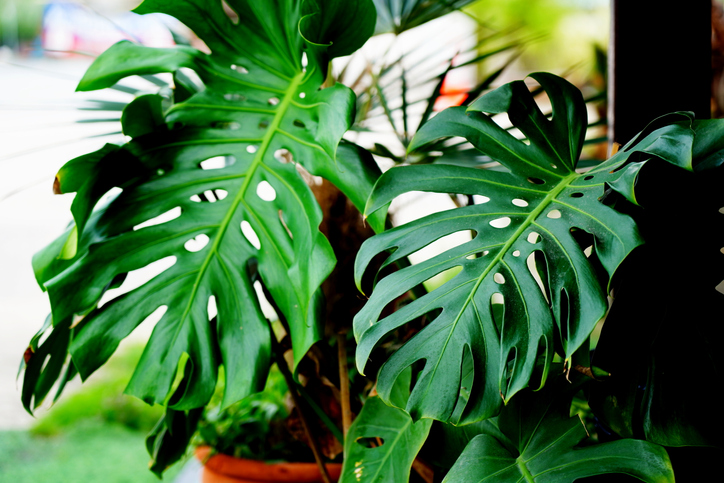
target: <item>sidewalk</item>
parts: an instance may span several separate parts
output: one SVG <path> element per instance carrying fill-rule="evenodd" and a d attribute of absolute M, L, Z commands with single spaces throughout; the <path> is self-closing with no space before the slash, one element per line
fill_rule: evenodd
<path fill-rule="evenodd" d="M 54 60 L 50 59 L 16 59 L 4 57 L 0 61 L 0 79 L 3 87 L 0 91 L 0 273 L 4 275 L 0 279 L 0 429 L 19 429 L 27 427 L 33 421 L 20 404 L 20 383 L 15 382 L 20 360 L 29 340 L 41 326 L 49 310 L 47 297 L 36 284 L 31 267 L 32 255 L 60 234 L 71 218 L 69 210 L 72 196 L 53 196 L 52 185 L 55 173 L 68 160 L 101 147 L 109 138 L 81 139 L 87 136 L 119 129 L 117 124 L 76 124 L 75 119 L 97 116 L 97 113 L 79 111 L 74 107 L 84 98 L 108 98 L 107 94 L 74 95 L 75 85 L 89 63 L 89 59 Z"/>

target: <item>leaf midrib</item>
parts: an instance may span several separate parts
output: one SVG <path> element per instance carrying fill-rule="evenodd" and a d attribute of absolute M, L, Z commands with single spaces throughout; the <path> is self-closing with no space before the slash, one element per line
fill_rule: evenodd
<path fill-rule="evenodd" d="M 262 164 L 272 139 L 276 133 L 296 91 L 303 78 L 303 73 L 299 73 L 292 79 L 284 97 L 281 102 L 274 118 L 263 138 L 262 143 L 246 173 L 246 177 L 242 185 L 239 189 L 219 227 L 217 234 L 199 271 L 186 306 L 177 326 L 171 345 L 175 344 L 177 338 L 194 302 L 197 293 L 210 262 L 217 253 L 222 240 L 238 207 L 242 202 L 255 172 Z"/>

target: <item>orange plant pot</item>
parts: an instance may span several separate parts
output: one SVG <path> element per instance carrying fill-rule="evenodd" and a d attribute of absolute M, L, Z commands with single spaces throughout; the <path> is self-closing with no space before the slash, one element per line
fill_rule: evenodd
<path fill-rule="evenodd" d="M 267 463 L 263 461 L 235 458 L 231 456 L 220 454 L 211 455 L 211 448 L 205 446 L 196 448 L 195 455 L 204 465 L 201 483 L 323 483 L 322 477 L 315 463 Z M 340 477 L 342 465 L 338 463 L 327 463 L 326 467 L 331 479 L 336 482 Z"/>

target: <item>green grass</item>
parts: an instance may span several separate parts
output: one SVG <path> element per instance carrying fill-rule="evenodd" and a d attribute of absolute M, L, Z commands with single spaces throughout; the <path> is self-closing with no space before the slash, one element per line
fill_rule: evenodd
<path fill-rule="evenodd" d="M 0 432 L 0 481 L 18 483 L 147 483 L 154 483 L 159 481 L 148 469 L 149 458 L 144 445 L 144 434 L 121 425 L 88 420 L 76 424 L 62 433 L 54 436 L 33 435 L 26 431 L 12 431 Z M 172 481 L 182 466 L 177 464 L 165 473 L 163 481 Z"/>
<path fill-rule="evenodd" d="M 151 407 L 139 400 L 122 393 L 142 352 L 143 345 L 124 347 L 86 384 L 74 392 L 67 393 L 27 431 L 0 431 L 0 483 L 150 483 L 160 481 L 147 469 L 150 458 L 145 447 L 145 436 L 164 412 L 160 406 Z M 172 466 L 164 475 L 164 481 L 172 481 L 182 467 L 183 463 Z"/>
<path fill-rule="evenodd" d="M 142 436 L 153 428 L 163 414 L 162 406 L 151 407 L 134 397 L 124 395 L 123 392 L 143 351 L 143 345 L 138 344 L 125 347 L 117 353 L 85 384 L 77 391 L 62 395 L 47 413 L 43 414 L 30 429 L 31 434 L 49 436 L 61 434 L 66 430 L 74 428 L 78 423 L 89 420 L 120 425 L 132 430 L 140 431 Z"/>

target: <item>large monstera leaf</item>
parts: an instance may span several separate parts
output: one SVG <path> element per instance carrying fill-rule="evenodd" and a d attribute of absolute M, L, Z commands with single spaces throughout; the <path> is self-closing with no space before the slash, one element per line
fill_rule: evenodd
<path fill-rule="evenodd" d="M 442 165 L 400 167 L 389 170 L 378 181 L 366 209 L 367 214 L 377 212 L 398 195 L 414 190 L 482 196 L 482 203 L 433 214 L 373 237 L 364 244 L 357 259 L 356 274 L 358 286 L 368 263 L 378 254 L 393 249 L 382 268 L 449 234 L 462 231 L 472 232 L 472 240 L 423 262 L 391 273 L 377 283 L 369 300 L 353 323 L 358 342 L 357 363 L 362 372 L 372 351 L 393 330 L 425 314 L 434 317 L 420 332 L 391 355 L 378 375 L 378 392 L 387 402 L 393 381 L 404 369 L 418 362 L 424 363 L 405 409 L 416 419 L 424 417 L 464 424 L 497 414 L 500 405 L 526 386 L 542 387 L 556 347 L 567 359 L 583 344 L 607 308 L 607 283 L 620 263 L 641 241 L 634 222 L 600 201 L 607 184 L 618 184 L 621 190 L 637 176 L 630 166 L 635 157 L 625 153 L 582 175 L 575 171 L 587 124 L 585 106 L 580 92 L 566 81 L 547 73 L 532 74 L 547 94 L 554 110 L 550 119 L 543 115 L 523 81 L 512 82 L 478 99 L 468 108 L 451 108 L 436 116 L 418 132 L 410 149 L 446 136 L 462 136 L 510 171 L 500 172 Z M 458 266 L 460 271 L 446 283 L 380 320 L 381 311 L 398 296 L 436 275 Z M 484 113 L 505 113 L 527 139 L 519 141 Z M 473 367 L 463 384 L 463 366 Z M 531 381 L 536 365 L 544 369 Z M 462 391 L 470 396 L 457 403 Z"/>
<path fill-rule="evenodd" d="M 428 436 L 433 421 L 428 420 L 413 422 L 409 415 L 397 407 L 388 406 L 379 397 L 375 396 L 367 399 L 361 411 L 350 428 L 345 440 L 345 457 L 340 482 L 345 483 L 369 482 L 382 483 L 404 483 L 409 481 L 412 464 Z M 403 406 L 408 397 L 412 371 L 407 370 L 397 380 L 393 390 L 392 399 L 396 406 Z"/>
<path fill-rule="evenodd" d="M 52 246 L 54 254 L 43 252 L 36 259 L 36 274 L 51 298 L 54 325 L 61 331 L 73 326 L 70 347 L 74 366 L 84 379 L 107 360 L 121 340 L 153 312 L 165 307 L 126 391 L 151 403 L 167 403 L 179 410 L 203 406 L 213 393 L 218 365 L 225 365 L 227 404 L 263 387 L 270 358 L 269 326 L 261 310 L 253 284 L 259 278 L 290 327 L 295 363 L 320 336 L 320 285 L 336 263 L 331 247 L 318 228 L 322 213 L 296 164 L 333 182 L 361 208 L 377 175 L 354 147 L 337 145 L 353 118 L 354 94 L 341 84 L 321 90 L 331 56 L 348 54 L 363 44 L 374 28 L 374 5 L 368 0 L 339 3 L 325 0 L 227 1 L 240 19 L 236 25 L 225 13 L 220 0 L 147 0 L 136 9 L 137 13 L 164 12 L 183 21 L 207 44 L 210 55 L 182 45 L 173 49 L 148 48 L 127 42 L 118 43 L 97 59 L 80 82 L 79 91 L 109 87 L 124 77 L 193 69 L 203 84 L 194 95 L 189 92 L 169 107 L 157 95 L 138 98 L 124 110 L 123 131 L 134 138 L 124 147 L 110 147 L 67 163 L 56 179 L 56 192 L 78 192 L 72 208 L 76 227 Z M 101 296 L 128 273 L 165 259 L 166 269 L 145 284 L 98 307 Z M 103 193 L 115 185 L 124 190 L 105 206 L 92 210 Z M 186 374 L 173 399 L 169 399 L 180 374 Z M 53 353 L 68 345 L 67 336 Z"/>
<path fill-rule="evenodd" d="M 526 391 L 518 396 L 502 410 L 500 415 L 481 427 L 481 433 L 470 441 L 443 481 L 447 483 L 520 482 L 537 483 L 568 483 L 590 476 L 606 474 L 626 474 L 649 483 L 674 483 L 674 473 L 666 451 L 662 446 L 639 440 L 624 440 L 586 446 L 578 446 L 588 435 L 579 417 L 569 417 L 571 384 L 562 377 L 543 392 Z"/>

